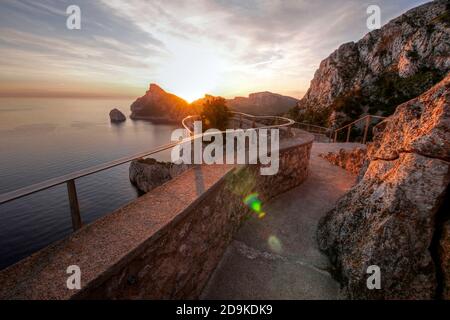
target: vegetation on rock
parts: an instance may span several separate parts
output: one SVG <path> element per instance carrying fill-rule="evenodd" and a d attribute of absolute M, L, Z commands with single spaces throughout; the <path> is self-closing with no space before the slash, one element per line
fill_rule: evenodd
<path fill-rule="evenodd" d="M 203 106 L 202 110 L 200 114 L 202 121 L 204 131 L 212 128 L 217 129 L 223 131 L 227 129 L 228 122 L 230 117 L 229 110 L 226 104 L 226 100 L 221 97 L 215 97 L 206 100 Z"/>
<path fill-rule="evenodd" d="M 395 111 L 396 106 L 418 96 L 443 79 L 450 69 L 450 32 L 449 28 L 450 6 L 448 1 L 437 0 L 415 8 L 388 23 L 380 29 L 370 32 L 359 41 L 343 44 L 327 58 L 323 60 L 315 74 L 308 91 L 296 107 L 289 111 L 287 115 L 298 121 L 337 128 L 349 123 L 365 114 L 390 115 Z"/>

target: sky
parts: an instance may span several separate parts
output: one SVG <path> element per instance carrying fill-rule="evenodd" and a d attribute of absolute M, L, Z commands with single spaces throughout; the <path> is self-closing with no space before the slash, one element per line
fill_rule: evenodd
<path fill-rule="evenodd" d="M 359 1 L 355 0 L 184 0 L 0 0 L 0 96 L 91 97 L 136 97 L 144 94 L 150 83 L 157 83 L 164 89 L 190 101 L 201 97 L 206 93 L 228 97 L 245 96 L 252 92 L 269 91 L 301 98 L 306 91 L 319 63 L 343 43 L 360 40 L 368 31 L 366 7 L 374 4 L 380 7 L 382 25 L 411 8 L 428 1 L 412 0 Z M 78 5 L 81 11 L 81 30 L 69 30 L 66 25 L 68 15 L 65 10 L 71 5 Z"/>

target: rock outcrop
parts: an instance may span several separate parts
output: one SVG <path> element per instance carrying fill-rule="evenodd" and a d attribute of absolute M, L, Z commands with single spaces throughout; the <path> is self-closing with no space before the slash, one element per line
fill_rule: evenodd
<path fill-rule="evenodd" d="M 320 154 L 321 157 L 327 160 L 331 163 L 335 165 L 339 166 L 352 173 L 353 174 L 357 175 L 360 171 L 364 164 L 367 152 L 366 148 L 358 148 L 351 150 L 340 149 L 339 152 L 330 152 L 326 154 Z"/>
<path fill-rule="evenodd" d="M 299 100 L 291 97 L 269 92 L 260 92 L 258 93 L 253 93 L 246 97 L 236 97 L 233 99 L 227 99 L 227 105 L 231 110 L 236 111 L 252 114 L 259 115 L 278 115 L 283 114 L 287 112 L 294 107 L 295 107 Z"/>
<path fill-rule="evenodd" d="M 116 108 L 115 108 L 111 110 L 109 114 L 111 122 L 122 122 L 126 121 L 126 117 L 121 111 Z"/>
<path fill-rule="evenodd" d="M 149 90 L 147 91 L 145 95 L 137 99 L 131 106 L 132 113 L 130 117 L 132 119 L 141 119 L 162 122 L 178 122 L 188 115 L 193 113 L 191 112 L 189 104 L 184 100 L 173 94 L 167 92 L 155 84 L 150 84 Z"/>
<path fill-rule="evenodd" d="M 179 175 L 191 167 L 191 166 L 184 164 L 180 164 L 180 165 L 169 162 L 160 162 L 151 158 L 146 159 L 140 159 L 132 161 L 130 165 L 129 174 L 130 181 L 142 192 L 146 193 L 172 179 Z"/>
<path fill-rule="evenodd" d="M 399 106 L 394 114 L 385 121 L 384 131 L 375 133 L 374 142 L 368 149 L 369 164 L 362 180 L 339 201 L 336 207 L 321 220 L 317 235 L 320 248 L 330 257 L 336 277 L 341 281 L 345 293 L 349 298 L 364 299 L 428 299 L 440 297 L 439 288 L 449 288 L 448 278 L 441 278 L 439 269 L 443 259 L 441 254 L 440 258 L 433 252 L 443 252 L 448 256 L 448 236 L 443 236 L 440 242 L 434 239 L 441 227 L 437 225 L 441 220 L 436 217 L 450 181 L 450 74 L 444 80 L 422 95 Z M 368 266 L 379 265 L 381 272 L 381 289 L 369 290 L 366 285 Z M 444 249 L 438 250 L 433 247 L 439 244 Z M 448 268 L 448 263 L 443 267 Z"/>
<path fill-rule="evenodd" d="M 380 29 L 370 32 L 359 41 L 344 44 L 322 62 L 315 74 L 308 91 L 298 104 L 298 108 L 291 109 L 291 115 L 302 121 L 312 121 L 319 124 L 339 126 L 348 120 L 357 118 L 364 113 L 389 115 L 394 112 L 396 106 L 420 95 L 442 79 L 450 69 L 450 5 L 448 1 L 438 0 L 420 6 L 391 21 Z"/>
<path fill-rule="evenodd" d="M 208 94 L 203 97 L 189 104 L 184 100 L 173 94 L 167 92 L 155 84 L 150 84 L 149 89 L 144 96 L 137 99 L 131 106 L 132 113 L 130 119 L 138 119 L 149 120 L 159 122 L 178 122 L 188 115 L 200 114 L 205 102 L 216 97 Z M 227 99 L 227 105 L 230 110 L 259 115 L 277 115 L 285 113 L 296 105 L 298 100 L 294 98 L 270 92 L 251 93 L 248 98 L 242 97 L 237 97 L 233 99 Z"/>

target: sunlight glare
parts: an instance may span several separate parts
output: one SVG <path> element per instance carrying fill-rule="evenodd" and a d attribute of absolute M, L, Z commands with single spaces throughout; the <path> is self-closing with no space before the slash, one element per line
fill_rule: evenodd
<path fill-rule="evenodd" d="M 161 73 L 164 82 L 171 91 L 173 93 L 181 97 L 190 102 L 202 97 L 207 93 L 213 93 L 220 83 L 224 81 L 221 76 L 225 67 L 224 61 L 217 56 L 214 52 L 205 48 L 182 45 L 179 45 L 171 50 L 173 52 L 166 64 Z"/>

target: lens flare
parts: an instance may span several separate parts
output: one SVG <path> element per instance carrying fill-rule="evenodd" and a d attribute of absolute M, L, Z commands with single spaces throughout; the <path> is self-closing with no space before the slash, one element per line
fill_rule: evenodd
<path fill-rule="evenodd" d="M 280 240 L 275 236 L 273 235 L 268 238 L 268 244 L 271 250 L 276 253 L 281 253 L 282 251 L 282 245 Z"/>
<path fill-rule="evenodd" d="M 262 203 L 260 199 L 259 198 L 258 199 L 259 195 L 258 193 L 253 193 L 244 198 L 244 203 L 254 212 L 255 212 L 260 219 L 264 217 L 266 214 L 266 213 L 262 211 Z"/>

